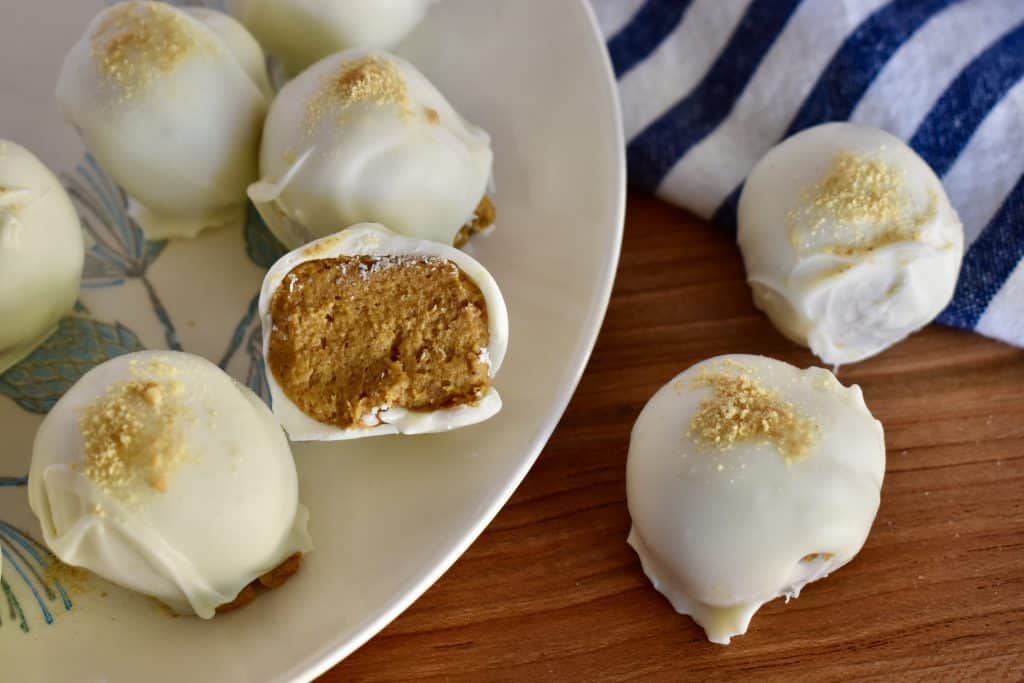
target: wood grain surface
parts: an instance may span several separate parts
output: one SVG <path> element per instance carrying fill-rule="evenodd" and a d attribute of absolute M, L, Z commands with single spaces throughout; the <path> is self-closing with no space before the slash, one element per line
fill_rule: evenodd
<path fill-rule="evenodd" d="M 648 397 L 676 373 L 703 358 L 725 353 L 763 353 L 804 367 L 816 361 L 808 352 L 785 340 L 751 304 L 738 251 L 730 237 L 680 211 L 640 195 L 630 195 L 621 264 L 609 310 L 590 365 L 554 436 L 513 498 L 474 545 L 435 586 L 384 631 L 323 677 L 322 681 L 564 681 L 752 679 L 845 680 L 1024 680 L 1024 352 L 976 335 L 933 326 L 871 360 L 840 369 L 840 381 L 862 385 L 868 405 L 885 426 L 888 461 L 880 511 L 865 548 L 854 561 L 787 604 L 778 599 L 760 610 L 747 633 L 727 647 L 707 643 L 702 631 L 651 588 L 626 540 L 629 523 L 623 483 L 630 428 Z"/>

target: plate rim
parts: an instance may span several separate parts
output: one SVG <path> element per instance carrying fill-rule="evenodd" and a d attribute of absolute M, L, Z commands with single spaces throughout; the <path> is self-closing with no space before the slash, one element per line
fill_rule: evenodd
<path fill-rule="evenodd" d="M 527 457 L 508 481 L 503 492 L 495 498 L 464 537 L 410 589 L 396 599 L 378 615 L 359 627 L 357 635 L 341 643 L 334 641 L 273 679 L 272 683 L 290 683 L 294 681 L 311 681 L 332 668 L 369 641 L 406 610 L 443 576 L 480 536 L 504 507 L 536 462 L 561 420 L 590 360 L 606 315 L 618 269 L 624 231 L 627 193 L 625 146 L 620 98 L 611 62 L 595 12 L 588 0 L 574 0 L 591 30 L 591 36 L 601 47 L 600 52 L 604 75 L 603 84 L 609 96 L 614 136 L 616 185 L 614 210 L 616 229 L 613 235 L 613 248 L 608 250 L 604 271 L 606 275 L 586 323 L 589 329 L 580 346 L 583 353 L 579 355 L 570 380 L 556 402 L 556 407 L 539 431 L 542 437 L 535 440 Z"/>

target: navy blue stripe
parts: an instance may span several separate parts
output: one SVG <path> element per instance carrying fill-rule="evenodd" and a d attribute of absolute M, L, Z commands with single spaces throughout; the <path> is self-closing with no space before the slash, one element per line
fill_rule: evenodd
<path fill-rule="evenodd" d="M 754 0 L 738 24 L 728 43 L 695 89 L 634 138 L 627 146 L 627 159 L 631 183 L 652 192 L 676 162 L 693 146 L 719 125 L 729 113 L 768 50 L 775 41 L 800 0 Z"/>
<path fill-rule="evenodd" d="M 827 122 L 848 119 L 857 105 L 886 64 L 903 44 L 930 18 L 956 0 L 896 0 L 872 14 L 849 35 L 823 72 L 792 122 L 784 137 L 788 137 L 809 127 Z"/>
<path fill-rule="evenodd" d="M 988 48 L 968 65 L 942 95 L 910 140 L 910 144 L 940 176 L 948 172 L 979 126 L 992 109 L 1024 75 L 1024 22 Z"/>
<path fill-rule="evenodd" d="M 788 137 L 809 127 L 830 121 L 847 120 L 857 105 L 886 64 L 898 50 L 927 20 L 957 0 L 896 0 L 867 17 L 844 41 L 821 74 L 782 138 Z M 734 190 L 718 209 L 712 219 L 717 224 L 734 230 L 740 187 Z"/>
<path fill-rule="evenodd" d="M 712 217 L 712 222 L 717 225 L 734 232 L 737 230 L 737 215 L 739 199 L 743 188 L 743 183 L 742 183 L 734 189 L 718 208 Z"/>
<path fill-rule="evenodd" d="M 648 0 L 633 17 L 627 25 L 608 41 L 608 48 L 616 78 L 620 78 L 632 68 L 645 59 L 667 38 L 681 21 L 692 0 Z"/>
<path fill-rule="evenodd" d="M 965 256 L 960 275 L 951 305 L 938 317 L 938 321 L 948 325 L 968 329 L 975 327 L 991 301 L 1024 256 L 1024 176 L 1022 176 L 997 214 L 970 248 Z"/>

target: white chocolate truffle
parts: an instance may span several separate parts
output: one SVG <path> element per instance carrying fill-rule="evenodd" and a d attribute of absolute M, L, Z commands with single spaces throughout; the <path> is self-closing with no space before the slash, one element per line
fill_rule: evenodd
<path fill-rule="evenodd" d="M 249 188 L 249 195 L 277 238 L 290 249 L 360 222 L 378 222 L 401 234 L 452 244 L 462 227 L 470 222 L 487 189 L 493 161 L 488 134 L 465 121 L 414 65 L 386 53 L 352 50 L 325 58 L 285 86 L 274 101 L 266 122 L 260 157 L 261 180 Z"/>
<path fill-rule="evenodd" d="M 27 355 L 54 331 L 60 318 L 72 310 L 78 294 L 84 258 L 83 240 L 79 219 L 69 198 L 58 180 L 31 152 L 12 142 L 0 140 L 0 374 Z"/>
<path fill-rule="evenodd" d="M 507 309 L 497 283 L 482 265 L 459 249 L 435 242 L 398 235 L 377 224 L 361 224 L 311 243 L 282 257 L 266 274 L 259 300 L 259 311 L 262 327 L 266 376 L 272 399 L 273 412 L 293 440 L 338 440 L 397 433 L 416 434 L 445 431 L 478 423 L 495 415 L 503 404 L 493 384 L 475 402 L 429 411 L 415 411 L 395 405 L 378 405 L 365 415 L 360 426 L 344 428 L 314 419 L 289 398 L 276 378 L 270 356 L 271 335 L 275 325 L 271 309 L 272 300 L 279 288 L 300 286 L 289 276 L 294 269 L 304 263 L 345 256 L 365 256 L 377 259 L 411 258 L 416 259 L 440 259 L 454 264 L 480 291 L 486 306 L 487 328 L 487 343 L 477 354 L 487 365 L 487 373 L 492 379 L 501 366 L 508 346 L 509 330 Z M 366 278 L 373 274 L 367 271 L 360 274 Z M 367 334 L 372 323 L 366 322 Z M 438 351 L 427 348 L 426 353 Z"/>
<path fill-rule="evenodd" d="M 654 587 L 665 595 L 678 612 L 692 616 L 714 643 L 727 644 L 732 636 L 744 634 L 759 606 L 780 596 L 797 597 L 802 587 L 847 564 L 863 546 L 877 511 L 885 466 L 883 427 L 868 411 L 859 387 L 843 387 L 829 371 L 814 367 L 803 370 L 762 356 L 732 355 L 704 360 L 677 376 L 650 399 L 632 429 L 627 468 L 627 495 L 632 524 L 629 539 Z"/>
<path fill-rule="evenodd" d="M 738 237 L 755 303 L 788 338 L 806 346 L 824 362 L 835 365 L 854 362 L 877 354 L 933 320 L 952 298 L 963 254 L 963 230 L 938 178 L 922 159 L 899 139 L 881 130 L 845 123 L 830 123 L 806 130 L 777 145 L 756 166 L 745 183 L 738 209 Z"/>
<path fill-rule="evenodd" d="M 294 75 L 326 56 L 346 49 L 360 47 L 390 49 L 396 46 L 421 22 L 433 0 L 269 0 L 228 0 L 227 9 L 249 29 L 269 53 L 281 60 L 287 71 Z"/>
<path fill-rule="evenodd" d="M 119 585 L 155 597 L 179 613 L 213 618 L 217 607 L 231 602 L 253 581 L 312 546 L 307 530 L 308 511 L 299 503 L 297 475 L 287 439 L 267 407 L 250 391 L 205 359 L 179 352 L 145 351 L 118 357 L 91 370 L 64 395 L 44 420 L 35 440 L 29 477 L 29 503 L 41 524 L 46 545 L 65 563 L 87 569 Z"/>
<path fill-rule="evenodd" d="M 100 166 L 130 195 L 130 211 L 150 240 L 194 236 L 207 227 L 240 224 L 244 217 L 247 187 L 257 176 L 259 140 L 271 93 L 260 46 L 239 23 L 227 15 L 201 8 L 177 8 L 164 3 L 131 1 L 113 5 L 100 12 L 65 58 L 55 94 L 67 120 L 75 126 Z"/>

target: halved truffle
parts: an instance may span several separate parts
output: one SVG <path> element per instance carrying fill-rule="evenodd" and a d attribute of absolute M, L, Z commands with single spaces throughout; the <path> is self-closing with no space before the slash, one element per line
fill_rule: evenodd
<path fill-rule="evenodd" d="M 491 381 L 504 356 L 508 335 L 507 311 L 496 282 L 478 262 L 451 246 L 397 235 L 376 224 L 363 224 L 317 241 L 284 256 L 268 273 L 261 293 L 259 309 L 263 326 L 264 355 L 274 411 L 293 440 L 334 440 L 379 434 L 438 432 L 475 423 L 493 416 L 502 405 Z"/>

